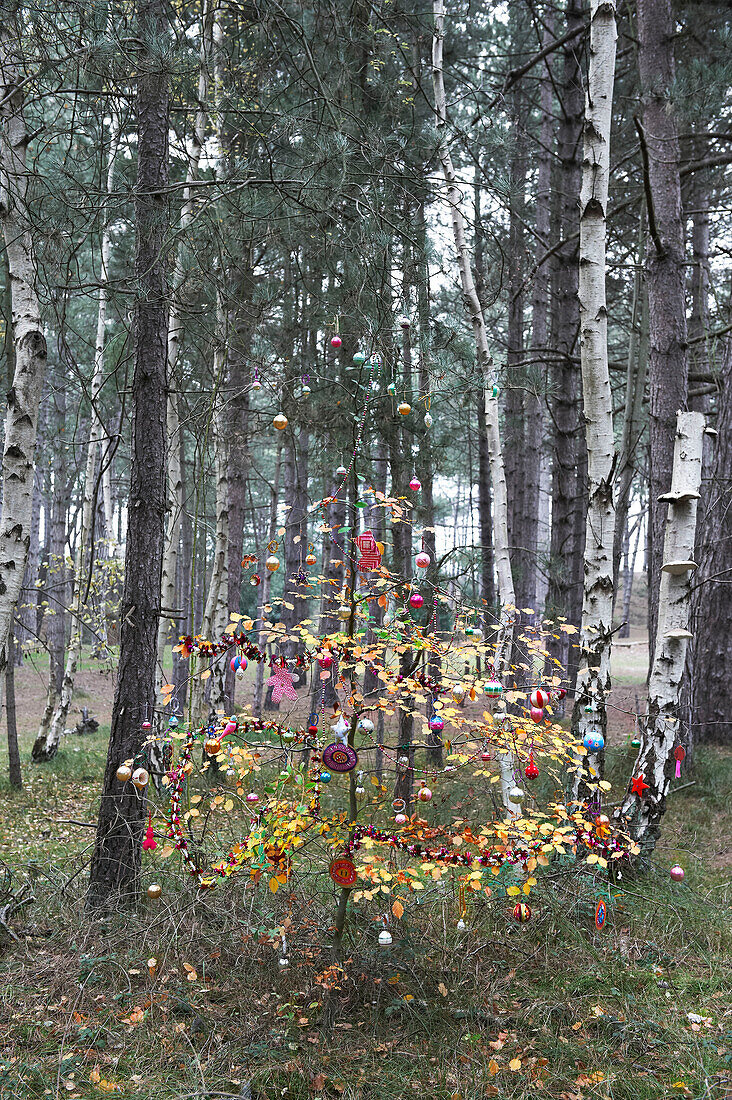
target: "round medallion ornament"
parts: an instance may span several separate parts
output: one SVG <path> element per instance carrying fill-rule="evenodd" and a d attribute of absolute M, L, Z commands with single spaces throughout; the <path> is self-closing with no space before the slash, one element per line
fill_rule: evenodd
<path fill-rule="evenodd" d="M 358 761 L 358 757 L 356 752 L 351 746 L 342 744 L 339 742 L 335 742 L 325 747 L 322 754 L 323 764 L 332 771 L 343 773 L 350 771 L 355 767 Z"/>
<path fill-rule="evenodd" d="M 333 860 L 329 866 L 329 873 L 332 880 L 339 886 L 343 888 L 350 888 L 356 883 L 357 879 L 356 869 L 352 861 L 349 858 L 344 857 Z"/>
<path fill-rule="evenodd" d="M 602 899 L 598 901 L 595 912 L 595 924 L 597 929 L 601 930 L 605 925 L 607 917 L 607 909 L 605 901 Z"/>

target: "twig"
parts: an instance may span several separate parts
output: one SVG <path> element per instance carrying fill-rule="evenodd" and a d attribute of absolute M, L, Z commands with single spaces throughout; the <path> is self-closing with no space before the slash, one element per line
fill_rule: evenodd
<path fill-rule="evenodd" d="M 648 148 L 644 128 L 638 116 L 634 115 L 634 121 L 639 139 L 643 168 L 644 189 L 646 201 L 649 231 L 659 258 L 665 256 L 666 251 L 658 233 L 655 217 L 655 212 L 650 181 Z"/>

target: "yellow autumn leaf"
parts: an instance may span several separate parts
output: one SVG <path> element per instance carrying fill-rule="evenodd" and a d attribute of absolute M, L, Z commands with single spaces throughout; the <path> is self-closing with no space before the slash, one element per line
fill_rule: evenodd
<path fill-rule="evenodd" d="M 447 988 L 442 981 L 438 985 L 438 990 L 442 996 L 446 998 L 448 994 Z"/>
<path fill-rule="evenodd" d="M 205 669 L 200 675 L 200 680 L 204 680 L 208 679 L 211 675 L 211 670 L 209 669 Z"/>
<path fill-rule="evenodd" d="M 396 899 L 392 906 L 392 912 L 397 919 L 401 919 L 404 913 L 404 907 L 400 899 Z"/>
<path fill-rule="evenodd" d="M 229 812 L 233 809 L 234 805 L 233 801 L 231 799 L 227 799 L 224 804 L 224 811 Z"/>
<path fill-rule="evenodd" d="M 491 1058 L 488 1065 L 488 1070 L 491 1075 L 495 1075 L 500 1071 L 500 1067 L 497 1061 L 493 1058 Z"/>
<path fill-rule="evenodd" d="M 520 891 L 519 887 L 515 886 L 509 886 L 506 891 L 507 895 L 512 897 L 520 895 Z"/>
<path fill-rule="evenodd" d="M 269 881 L 269 888 L 273 894 L 277 893 L 279 887 L 279 883 L 276 877 L 271 877 Z"/>
<path fill-rule="evenodd" d="M 520 1058 L 513 1058 L 509 1063 L 509 1068 L 514 1072 L 518 1071 L 521 1067 L 522 1063 Z"/>

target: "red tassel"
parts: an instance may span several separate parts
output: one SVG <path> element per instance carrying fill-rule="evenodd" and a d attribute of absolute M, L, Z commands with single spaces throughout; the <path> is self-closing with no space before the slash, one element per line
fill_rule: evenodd
<path fill-rule="evenodd" d="M 149 821 L 146 831 L 145 837 L 143 841 L 142 848 L 145 851 L 156 849 L 157 843 L 154 837 L 151 816 L 150 812 Z"/>

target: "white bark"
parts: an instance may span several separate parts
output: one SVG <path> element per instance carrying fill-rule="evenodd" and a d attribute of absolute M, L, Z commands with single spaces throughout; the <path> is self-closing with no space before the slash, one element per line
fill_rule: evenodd
<path fill-rule="evenodd" d="M 47 353 L 36 286 L 36 272 L 27 206 L 27 134 L 24 116 L 22 83 L 25 75 L 20 52 L 22 37 L 19 2 L 4 3 L 0 23 L 0 211 L 0 217 L 6 248 L 10 282 L 15 370 L 7 402 L 2 470 L 2 510 L 0 514 L 0 673 L 6 665 L 7 644 L 22 583 L 30 542 L 34 472 L 34 454 L 38 417 Z"/>
<path fill-rule="evenodd" d="M 111 231 L 107 216 L 108 197 L 112 187 L 115 161 L 119 145 L 121 126 L 121 117 L 115 111 L 112 118 L 107 164 L 106 187 L 102 208 L 104 228 L 102 232 L 97 325 L 93 374 L 90 389 L 90 428 L 86 448 L 86 459 L 83 488 L 81 527 L 75 558 L 71 607 L 71 633 L 61 688 L 45 739 L 45 754 L 49 759 L 55 754 L 65 728 L 73 697 L 75 677 L 81 653 L 85 604 L 84 598 L 94 561 L 95 543 L 91 536 L 92 530 L 98 452 L 106 432 L 99 414 L 99 396 L 104 380 L 104 361 L 109 265 L 111 250 Z M 38 745 L 43 732 L 43 723 L 36 741 Z"/>
<path fill-rule="evenodd" d="M 183 314 L 181 297 L 185 276 L 182 252 L 179 246 L 174 260 L 173 291 L 170 306 L 167 351 L 169 386 L 167 408 L 167 453 L 168 514 L 162 572 L 161 593 L 161 608 L 169 613 L 175 610 L 177 565 L 183 512 L 185 506 L 180 455 L 180 421 L 178 399 L 175 382 L 175 373 L 183 332 Z M 194 209 L 193 184 L 197 177 L 206 132 L 209 79 L 208 69 L 211 49 L 211 26 L 210 5 L 204 1 L 201 22 L 201 41 L 198 86 L 198 104 L 192 132 L 186 146 L 186 177 L 179 224 L 180 235 L 182 239 L 192 220 Z M 156 689 L 158 694 L 165 680 L 163 668 L 166 643 L 171 625 L 175 628 L 179 620 L 161 616 L 158 627 Z"/>
<path fill-rule="evenodd" d="M 579 289 L 580 315 L 581 365 L 588 464 L 588 504 L 584 566 L 584 588 L 580 660 L 572 725 L 579 742 L 590 733 L 606 733 L 606 698 L 610 688 L 610 668 L 613 604 L 613 553 L 615 522 L 613 482 L 616 461 L 612 403 L 607 350 L 606 265 L 606 223 L 610 162 L 610 139 L 617 31 L 614 0 L 592 0 L 590 20 L 590 56 L 585 109 L 583 166 L 580 199 Z M 598 756 L 589 754 L 584 779 L 598 778 Z M 572 796 L 579 797 L 580 773 L 574 779 Z"/>
<path fill-rule="evenodd" d="M 216 485 L 216 535 L 211 577 L 207 598 L 202 632 L 204 637 L 219 640 L 229 621 L 228 545 L 229 539 L 229 476 L 227 414 L 223 391 L 223 377 L 226 365 L 226 347 L 223 341 L 224 333 L 223 311 L 219 306 L 218 315 L 219 329 L 221 342 L 215 354 L 215 370 L 217 390 L 215 403 L 213 440 L 215 455 Z M 216 713 L 226 709 L 225 681 L 227 664 L 225 659 L 221 658 L 214 662 L 211 689 L 211 711 Z"/>
<path fill-rule="evenodd" d="M 492 525 L 493 529 L 494 556 L 501 607 L 501 622 L 495 660 L 496 673 L 500 677 L 508 667 L 513 641 L 515 618 L 515 594 L 508 545 L 508 510 L 507 489 L 500 431 L 498 398 L 494 388 L 495 377 L 484 317 L 472 273 L 470 249 L 466 237 L 464 217 L 462 211 L 463 195 L 459 187 L 450 151 L 447 133 L 447 111 L 443 67 L 444 17 L 444 0 L 433 0 L 434 28 L 432 59 L 433 84 L 439 145 L 438 153 L 447 187 L 447 201 L 450 207 L 453 233 L 463 294 L 473 327 L 478 365 L 482 375 L 485 399 L 485 415 L 493 493 Z M 510 801 L 508 794 L 513 784 L 513 760 L 509 755 L 506 760 L 501 760 L 501 786 L 504 805 L 509 813 L 517 815 L 521 812 L 519 805 Z"/>
<path fill-rule="evenodd" d="M 701 482 L 705 418 L 701 412 L 678 412 L 671 491 L 659 499 L 668 501 L 668 511 L 665 529 L 656 641 L 649 683 L 648 712 L 643 724 L 641 745 L 633 770 L 633 777 L 643 776 L 648 788 L 641 797 L 629 790 L 619 812 L 631 822 L 633 834 L 647 858 L 654 846 L 675 766 L 673 750 L 679 738 L 679 696 L 690 634 L 688 629 L 691 600 L 691 582 L 695 568 L 693 560 L 696 532 L 697 504 Z"/>

